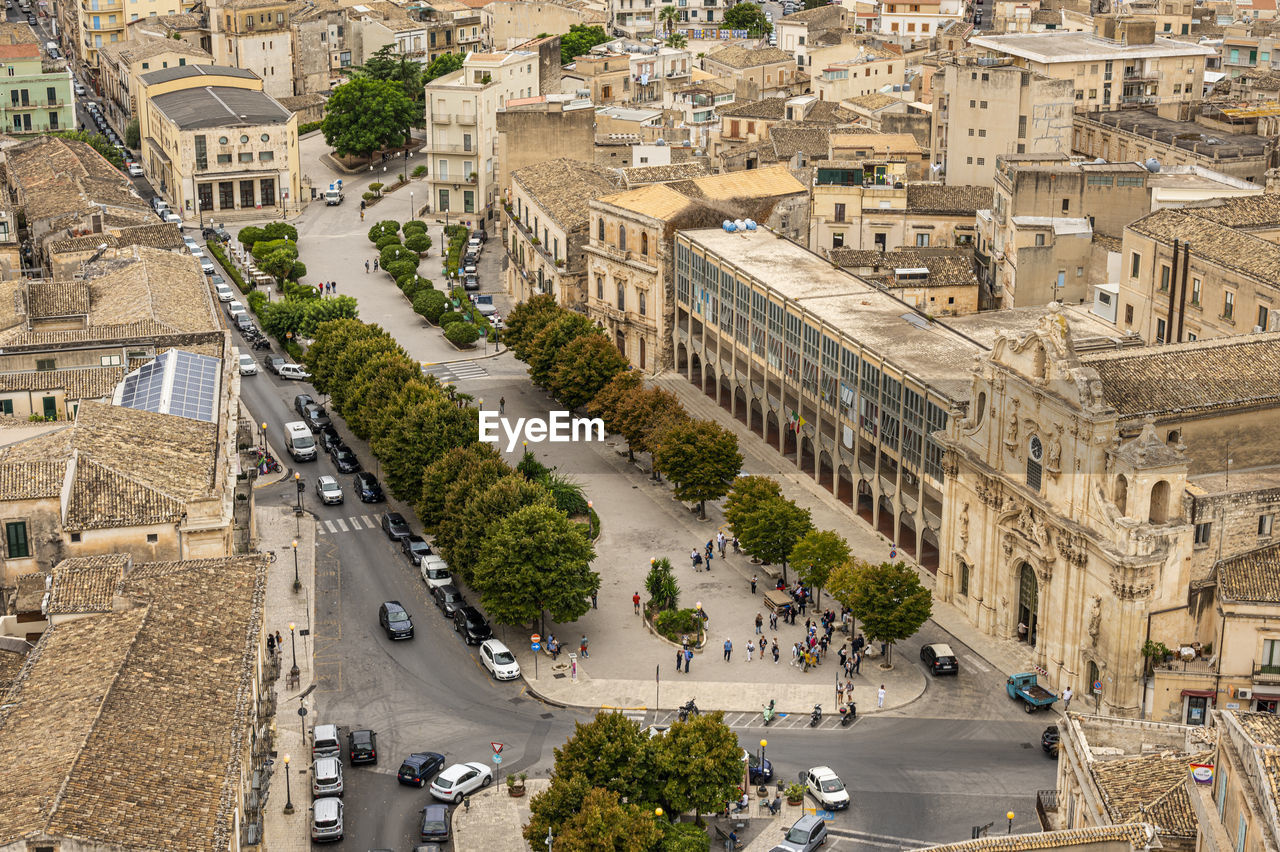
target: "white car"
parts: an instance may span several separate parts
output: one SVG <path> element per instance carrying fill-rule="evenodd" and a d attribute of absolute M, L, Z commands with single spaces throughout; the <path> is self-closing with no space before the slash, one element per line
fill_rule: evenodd
<path fill-rule="evenodd" d="M 482 663 L 493 675 L 498 680 L 512 680 L 520 677 L 520 670 L 519 665 L 510 651 L 501 641 L 491 639 L 480 643 L 480 655 Z"/>
<path fill-rule="evenodd" d="M 803 775 L 802 780 L 808 792 L 824 809 L 837 810 L 848 808 L 850 801 L 848 791 L 839 776 L 830 768 L 826 766 L 818 766 L 806 771 Z"/>
<path fill-rule="evenodd" d="M 141 166 L 137 162 L 128 164 L 127 170 L 129 175 L 135 177 L 140 177 L 144 176 L 144 172 Z"/>
<path fill-rule="evenodd" d="M 484 763 L 472 762 L 451 765 L 440 772 L 431 783 L 430 788 L 432 795 L 441 800 L 459 804 L 466 795 L 488 786 L 493 781 L 493 771 Z"/>
<path fill-rule="evenodd" d="M 305 368 L 300 365 L 294 364 L 285 364 L 280 366 L 278 374 L 282 379 L 304 381 L 310 379 L 311 375 Z"/>
<path fill-rule="evenodd" d="M 223 283 L 215 285 L 215 292 L 220 302 L 229 302 L 235 300 L 235 294 L 229 285 Z"/>
<path fill-rule="evenodd" d="M 182 225 L 182 218 L 168 209 L 164 209 L 160 214 L 162 220 L 166 223 L 177 224 L 180 228 Z"/>
<path fill-rule="evenodd" d="M 448 565 L 442 557 L 434 554 L 429 554 L 421 556 L 419 564 L 422 577 L 429 588 L 450 585 L 453 581 Z"/>
<path fill-rule="evenodd" d="M 327 475 L 321 475 L 316 482 L 316 492 L 322 502 L 327 505 L 340 504 L 344 502 L 344 495 L 341 486 L 333 476 Z"/>
<path fill-rule="evenodd" d="M 482 242 L 479 236 L 470 236 L 467 246 L 469 250 L 474 250 L 479 251 L 482 245 Z"/>
<path fill-rule="evenodd" d="M 256 375 L 258 372 L 258 367 L 252 356 L 248 354 L 241 354 L 238 359 L 239 365 L 239 371 L 242 376 Z"/>

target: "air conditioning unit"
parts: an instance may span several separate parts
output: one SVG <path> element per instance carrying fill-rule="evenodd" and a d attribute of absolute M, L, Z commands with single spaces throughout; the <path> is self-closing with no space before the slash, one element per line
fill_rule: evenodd
<path fill-rule="evenodd" d="M 1241 700 L 1247 701 L 1252 699 L 1252 692 L 1251 688 L 1238 688 L 1236 691 L 1236 697 Z"/>

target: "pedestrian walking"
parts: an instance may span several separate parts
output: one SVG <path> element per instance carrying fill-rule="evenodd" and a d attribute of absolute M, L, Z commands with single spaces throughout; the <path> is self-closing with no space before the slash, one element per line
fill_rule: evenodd
<path fill-rule="evenodd" d="M 844 698 L 844 688 L 843 683 L 838 681 L 836 685 L 837 701 L 837 705 L 843 704 Z"/>
<path fill-rule="evenodd" d="M 499 401 L 500 415 L 504 414 L 505 410 L 505 397 L 501 397 Z"/>
<path fill-rule="evenodd" d="M 777 612 L 771 612 L 769 618 L 769 623 L 771 631 L 777 629 Z"/>
<path fill-rule="evenodd" d="M 598 609 L 598 592 L 594 591 L 591 594 L 592 609 Z"/>
<path fill-rule="evenodd" d="M 790 664 L 792 666 L 797 665 L 800 655 L 800 647 L 798 643 L 794 643 L 792 651 L 792 660 Z"/>
<path fill-rule="evenodd" d="M 368 258 L 364 263 L 366 274 L 368 274 L 370 270 L 370 264 Z"/>
<path fill-rule="evenodd" d="M 330 283 L 331 290 L 331 294 L 336 296 L 337 284 L 335 280 Z"/>
<path fill-rule="evenodd" d="M 854 685 L 850 679 L 846 683 L 846 698 L 848 703 L 852 704 L 854 700 Z"/>
<path fill-rule="evenodd" d="M 683 660 L 684 648 L 681 648 L 676 650 L 676 670 L 678 674 L 681 670 L 681 664 Z"/>
<path fill-rule="evenodd" d="M 767 651 L 768 641 L 766 637 L 762 636 L 759 642 L 759 647 L 762 659 L 763 659 Z"/>
<path fill-rule="evenodd" d="M 847 653 L 846 648 L 843 644 L 838 651 L 838 656 L 840 664 L 842 668 L 844 667 L 847 659 Z"/>
<path fill-rule="evenodd" d="M 855 652 L 852 659 L 853 665 L 853 670 L 855 674 L 860 674 L 860 665 L 862 660 L 862 656 L 861 652 Z"/>
<path fill-rule="evenodd" d="M 746 648 L 747 661 L 751 662 L 753 658 L 753 654 L 755 649 L 752 640 L 749 639 Z"/>
<path fill-rule="evenodd" d="M 580 655 L 585 658 L 589 656 L 588 649 L 588 637 L 584 634 L 580 641 Z"/>
<path fill-rule="evenodd" d="M 1064 713 L 1069 711 L 1070 703 L 1075 694 L 1069 685 L 1063 691 L 1061 695 L 1064 703 Z"/>
<path fill-rule="evenodd" d="M 754 624 L 755 626 L 755 634 L 761 634 L 762 632 L 763 619 L 762 614 L 758 612 L 755 618 Z"/>
<path fill-rule="evenodd" d="M 727 540 L 722 531 L 718 531 L 716 539 L 718 552 L 721 558 L 724 558 Z"/>
<path fill-rule="evenodd" d="M 713 544 L 713 540 L 709 540 L 706 544 L 705 551 L 709 559 L 712 556 L 714 548 Z"/>
<path fill-rule="evenodd" d="M 641 610 L 640 606 L 641 602 L 641 598 L 639 593 L 637 590 L 633 595 L 633 605 L 635 614 L 639 615 L 641 614 Z"/>
<path fill-rule="evenodd" d="M 877 707 L 882 708 L 884 703 L 885 693 L 885 688 L 883 684 L 881 684 L 878 690 L 877 695 Z"/>
<path fill-rule="evenodd" d="M 775 636 L 772 646 L 772 654 L 775 665 L 778 664 L 780 656 L 779 645 Z"/>
<path fill-rule="evenodd" d="M 724 662 L 730 662 L 730 660 L 732 649 L 732 643 L 730 639 L 726 639 L 723 646 L 724 654 Z"/>
<path fill-rule="evenodd" d="M 706 569 L 708 572 L 711 570 L 711 566 L 714 555 L 713 550 L 709 547 L 706 553 Z"/>
<path fill-rule="evenodd" d="M 267 642 L 267 646 L 270 657 L 274 658 L 275 654 L 275 639 L 274 634 L 268 633 Z"/>
<path fill-rule="evenodd" d="M 282 653 L 283 649 L 283 642 L 281 633 L 277 630 L 275 633 L 276 645 Z"/>
<path fill-rule="evenodd" d="M 753 575 L 750 580 L 751 594 L 755 595 L 757 591 L 757 576 Z"/>
<path fill-rule="evenodd" d="M 694 570 L 696 571 L 700 560 L 700 557 L 696 549 L 691 551 L 691 562 Z"/>
<path fill-rule="evenodd" d="M 693 651 L 687 648 L 684 651 L 684 659 L 685 667 L 684 669 L 685 673 L 689 673 L 689 668 L 691 661 L 693 657 Z"/>

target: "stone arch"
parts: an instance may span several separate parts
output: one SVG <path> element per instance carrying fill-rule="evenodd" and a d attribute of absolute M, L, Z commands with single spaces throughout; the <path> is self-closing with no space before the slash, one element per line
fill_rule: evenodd
<path fill-rule="evenodd" d="M 1124 474 L 1120 474 L 1116 477 L 1114 502 L 1121 517 L 1126 516 L 1127 510 L 1128 488 L 1129 484 L 1127 478 Z"/>
<path fill-rule="evenodd" d="M 781 451 L 784 456 L 797 458 L 797 438 L 795 430 L 791 425 L 791 421 L 788 419 L 783 430 L 782 439 L 782 447 Z"/>
<path fill-rule="evenodd" d="M 1149 508 L 1149 521 L 1153 524 L 1162 524 L 1168 522 L 1170 515 L 1170 486 L 1167 480 L 1160 479 L 1152 487 Z"/>
<path fill-rule="evenodd" d="M 733 388 L 727 375 L 722 373 L 720 377 L 718 388 L 718 400 L 721 407 L 727 410 L 731 410 L 733 398 Z"/>
<path fill-rule="evenodd" d="M 834 493 L 834 470 L 830 453 L 824 449 L 819 452 L 818 461 L 818 482 L 825 489 Z"/>
<path fill-rule="evenodd" d="M 750 408 L 749 425 L 753 432 L 754 432 L 762 438 L 766 436 L 766 422 L 763 407 L 759 400 L 754 398 L 750 400 Z"/>
<path fill-rule="evenodd" d="M 775 448 L 779 447 L 780 435 L 780 427 L 778 415 L 776 411 L 771 408 L 766 413 L 764 421 L 765 425 L 764 432 L 764 437 L 768 445 Z"/>
<path fill-rule="evenodd" d="M 815 473 L 815 462 L 814 447 L 812 439 L 809 435 L 803 434 L 800 437 L 800 450 L 797 462 L 802 471 L 811 475 Z"/>
<path fill-rule="evenodd" d="M 918 560 L 922 567 L 936 575 L 940 560 L 940 551 L 937 532 L 927 527 L 921 532 Z"/>
<path fill-rule="evenodd" d="M 898 516 L 898 546 L 906 553 L 914 559 L 918 554 L 917 532 L 915 526 L 915 519 L 904 509 Z"/>
<path fill-rule="evenodd" d="M 714 400 L 717 387 L 715 367 L 710 363 L 704 364 L 704 374 L 702 388 L 705 394 Z"/>
<path fill-rule="evenodd" d="M 851 471 L 847 465 L 841 464 L 836 472 L 836 480 L 835 493 L 838 499 L 847 506 L 852 508 L 854 504 L 854 485 Z"/>
<path fill-rule="evenodd" d="M 691 383 L 692 383 L 701 390 L 703 386 L 703 366 L 702 361 L 699 355 L 696 351 L 691 351 L 689 366 L 689 374 Z"/>
<path fill-rule="evenodd" d="M 878 505 L 877 528 L 880 533 L 892 541 L 895 533 L 895 510 L 893 504 L 887 496 L 881 496 Z"/>
<path fill-rule="evenodd" d="M 683 341 L 676 343 L 675 350 L 675 366 L 676 370 L 687 375 L 689 367 L 689 353 L 687 345 Z"/>
<path fill-rule="evenodd" d="M 873 524 L 874 516 L 874 500 L 870 484 L 864 479 L 859 479 L 857 486 L 856 512 L 860 518 L 869 525 Z"/>
<path fill-rule="evenodd" d="M 1015 580 L 1018 590 L 1018 601 L 1015 613 L 1018 625 L 1026 625 L 1025 635 L 1020 626 L 1015 630 L 1019 638 L 1034 646 L 1036 642 L 1036 636 L 1038 612 L 1039 582 L 1034 570 L 1028 562 L 1022 560 L 1018 565 L 1018 571 Z"/>
<path fill-rule="evenodd" d="M 733 390 L 733 400 L 732 409 L 737 419 L 750 428 L 749 413 L 753 409 L 748 404 L 745 391 L 741 386 L 735 386 Z"/>
<path fill-rule="evenodd" d="M 1181 443 L 1181 430 L 1177 429 L 1168 431 L 1166 439 L 1166 444 L 1169 446 L 1174 447 Z"/>

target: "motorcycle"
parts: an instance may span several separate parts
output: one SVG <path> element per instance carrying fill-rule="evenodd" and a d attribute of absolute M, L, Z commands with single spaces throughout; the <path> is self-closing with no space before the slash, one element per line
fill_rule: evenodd
<path fill-rule="evenodd" d="M 815 704 L 811 714 L 810 727 L 816 727 L 821 722 L 822 714 L 822 710 L 820 704 Z"/>
<path fill-rule="evenodd" d="M 840 726 L 845 727 L 852 723 L 857 717 L 856 703 L 850 702 L 848 706 L 840 708 L 841 718 Z"/>
<path fill-rule="evenodd" d="M 767 727 L 776 715 L 775 706 L 775 700 L 771 700 L 767 706 L 763 708 L 763 724 Z"/>
<path fill-rule="evenodd" d="M 270 339 L 265 337 L 261 337 L 253 341 L 252 347 L 256 350 L 270 350 L 272 346 Z"/>
<path fill-rule="evenodd" d="M 678 721 L 683 722 L 687 721 L 690 715 L 695 716 L 699 716 L 700 712 L 695 703 L 694 699 L 691 699 L 680 707 L 678 713 Z"/>

